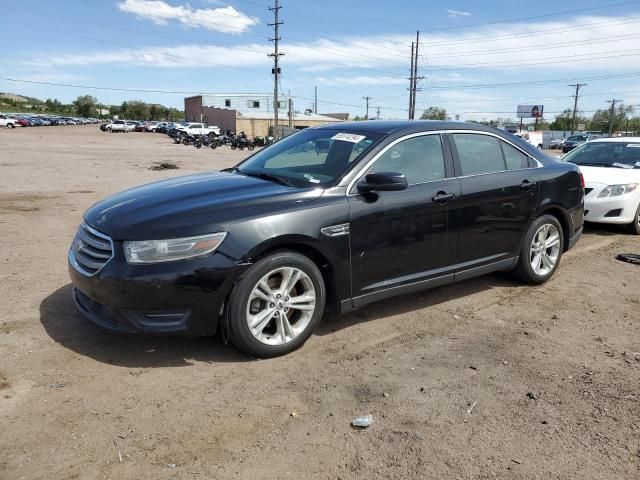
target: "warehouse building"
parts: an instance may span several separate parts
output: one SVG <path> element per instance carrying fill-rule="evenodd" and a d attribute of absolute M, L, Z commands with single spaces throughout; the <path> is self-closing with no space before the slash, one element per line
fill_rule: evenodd
<path fill-rule="evenodd" d="M 274 122 L 274 103 L 272 94 L 216 94 L 189 97 L 185 98 L 185 117 L 187 121 L 204 122 L 211 126 L 216 125 L 223 131 L 230 130 L 236 132 L 244 131 L 250 137 L 271 135 Z M 340 122 L 338 118 L 311 113 L 293 114 L 290 122 L 288 108 L 290 96 L 283 96 L 279 101 L 278 113 L 279 117 L 279 126 L 287 127 L 291 123 L 294 130 Z"/>

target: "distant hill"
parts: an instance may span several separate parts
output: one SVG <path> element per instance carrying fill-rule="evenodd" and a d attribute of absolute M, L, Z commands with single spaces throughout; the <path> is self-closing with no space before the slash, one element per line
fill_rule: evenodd
<path fill-rule="evenodd" d="M 34 103 L 38 104 L 43 103 L 42 100 L 36 98 L 24 96 L 12 93 L 4 93 L 0 92 L 0 99 L 5 99 L 10 100 L 15 102 Z"/>

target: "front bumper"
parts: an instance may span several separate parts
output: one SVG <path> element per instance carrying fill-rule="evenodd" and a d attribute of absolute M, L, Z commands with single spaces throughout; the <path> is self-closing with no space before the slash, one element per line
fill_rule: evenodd
<path fill-rule="evenodd" d="M 615 224 L 630 224 L 635 221 L 638 208 L 640 201 L 640 193 L 634 192 L 616 197 L 597 198 L 597 196 L 607 185 L 587 184 L 585 188 L 593 188 L 585 197 L 585 216 L 584 220 L 588 222 Z"/>
<path fill-rule="evenodd" d="M 92 277 L 82 273 L 73 266 L 72 252 L 69 253 L 69 275 L 74 286 L 73 299 L 80 313 L 93 322 L 109 330 L 126 333 L 165 334 L 196 336 L 215 334 L 221 310 L 235 283 L 247 266 L 236 262 L 222 254 L 216 253 L 204 258 L 147 265 L 130 265 L 126 263 L 119 242 L 115 242 L 114 257 L 106 263 L 102 269 Z"/>

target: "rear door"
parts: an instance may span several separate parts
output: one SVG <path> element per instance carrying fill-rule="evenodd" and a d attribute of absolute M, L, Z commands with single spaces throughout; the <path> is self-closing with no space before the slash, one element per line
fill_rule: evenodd
<path fill-rule="evenodd" d="M 453 280 L 453 270 L 449 270 L 455 259 L 457 238 L 456 212 L 460 191 L 459 179 L 453 178 L 453 169 L 449 151 L 444 149 L 441 134 L 419 134 L 404 138 L 389 145 L 363 174 L 379 172 L 395 172 L 404 174 L 409 185 L 406 190 L 360 195 L 355 183 L 349 192 L 350 216 L 350 239 L 352 274 L 352 293 L 356 307 L 378 296 L 403 289 L 412 285 L 428 282 L 447 283 Z"/>
<path fill-rule="evenodd" d="M 538 187 L 536 181 L 535 168 L 538 164 L 522 150 L 496 136 L 482 132 L 464 133 L 452 132 L 449 136 L 454 157 L 456 173 L 461 183 L 460 223 L 457 259 L 458 266 L 463 269 L 478 267 L 508 259 L 518 255 L 523 235 L 536 208 Z"/>

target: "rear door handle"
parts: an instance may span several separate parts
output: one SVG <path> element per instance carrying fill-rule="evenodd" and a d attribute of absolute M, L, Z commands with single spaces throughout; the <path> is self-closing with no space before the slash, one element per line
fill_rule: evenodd
<path fill-rule="evenodd" d="M 535 182 L 529 182 L 528 180 L 524 180 L 520 186 L 521 189 L 524 190 L 528 190 L 532 189 L 535 185 Z"/>
<path fill-rule="evenodd" d="M 446 202 L 455 198 L 455 194 L 450 193 L 450 194 L 445 193 L 447 192 L 439 191 L 433 198 L 432 196 L 432 201 L 437 202 L 441 204 L 445 204 Z"/>

